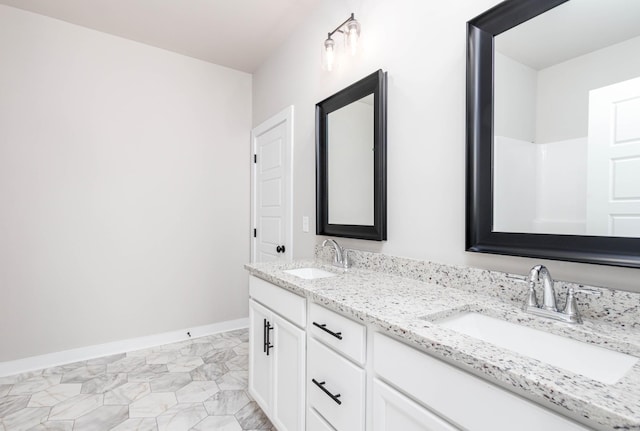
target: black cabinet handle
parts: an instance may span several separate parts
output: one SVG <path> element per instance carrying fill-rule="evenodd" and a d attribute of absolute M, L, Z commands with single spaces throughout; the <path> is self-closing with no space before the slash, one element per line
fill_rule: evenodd
<path fill-rule="evenodd" d="M 266 353 L 267 351 L 267 318 L 263 319 L 263 353 Z"/>
<path fill-rule="evenodd" d="M 267 320 L 266 325 L 266 343 L 265 345 L 266 355 L 269 356 L 269 350 L 274 347 L 271 343 L 270 336 L 270 331 L 274 329 L 274 327 L 270 325 L 270 324 Z"/>
<path fill-rule="evenodd" d="M 277 253 L 284 253 L 285 251 L 285 246 L 283 245 L 281 246 L 277 246 L 276 249 Z"/>
<path fill-rule="evenodd" d="M 343 339 L 342 334 L 341 332 L 334 332 L 326 328 L 326 324 L 318 324 L 317 322 L 313 322 L 313 325 L 328 333 L 338 339 L 341 340 Z"/>
<path fill-rule="evenodd" d="M 314 378 L 313 377 L 312 382 L 334 401 L 339 405 L 343 404 L 342 403 L 341 400 L 337 399 L 341 396 L 341 394 L 337 394 L 335 395 L 328 391 L 324 386 L 326 383 L 325 381 L 319 382 Z"/>

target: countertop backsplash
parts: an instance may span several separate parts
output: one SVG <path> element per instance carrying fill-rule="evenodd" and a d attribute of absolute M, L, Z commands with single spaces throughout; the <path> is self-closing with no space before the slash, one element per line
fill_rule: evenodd
<path fill-rule="evenodd" d="M 492 297 L 521 306 L 524 302 L 528 287 L 527 283 L 518 281 L 515 277 L 523 277 L 525 274 L 512 274 L 475 268 L 455 266 L 352 249 L 347 250 L 352 267 L 371 270 L 443 286 L 454 286 L 459 289 Z M 598 320 L 618 325 L 640 328 L 640 293 L 629 292 L 601 287 L 584 285 L 556 280 L 555 284 L 559 308 L 564 307 L 568 287 L 593 289 L 601 292 L 602 296 L 576 295 L 580 313 L 584 318 Z M 333 261 L 334 251 L 329 247 L 323 247 L 318 244 L 315 249 L 316 259 L 329 264 Z M 539 291 L 538 298 L 542 297 Z"/>

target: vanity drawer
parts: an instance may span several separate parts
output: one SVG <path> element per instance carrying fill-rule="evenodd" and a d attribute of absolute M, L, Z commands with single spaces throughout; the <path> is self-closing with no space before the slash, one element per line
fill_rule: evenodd
<path fill-rule="evenodd" d="M 317 304 L 311 303 L 309 307 L 309 331 L 313 336 L 360 364 L 364 364 L 366 355 L 366 328 L 365 326 L 339 314 L 325 308 Z"/>
<path fill-rule="evenodd" d="M 443 418 L 468 430 L 512 431 L 516 423 L 518 431 L 560 430 L 565 431 L 588 431 L 588 428 L 504 389 L 407 345 L 375 332 L 373 343 L 374 372 L 387 381 Z"/>
<path fill-rule="evenodd" d="M 266 306 L 301 328 L 304 328 L 306 324 L 306 301 L 304 297 L 299 296 L 284 289 L 254 276 L 250 276 L 249 283 L 249 292 L 251 297 L 256 301 Z"/>
<path fill-rule="evenodd" d="M 364 427 L 365 401 L 365 371 L 316 340 L 310 337 L 308 345 L 307 356 L 308 360 L 307 381 L 309 407 L 315 408 L 337 431 L 362 431 Z"/>
<path fill-rule="evenodd" d="M 305 431 L 335 431 L 313 408 L 309 408 L 307 416 L 307 426 Z"/>

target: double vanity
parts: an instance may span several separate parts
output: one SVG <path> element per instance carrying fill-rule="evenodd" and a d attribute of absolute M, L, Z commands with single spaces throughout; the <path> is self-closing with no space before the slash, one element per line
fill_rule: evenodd
<path fill-rule="evenodd" d="M 250 275 L 250 392 L 279 430 L 338 431 L 381 430 L 587 430 L 640 429 L 640 332 L 632 315 L 637 315 L 640 295 L 594 288 L 602 297 L 578 298 L 584 324 L 557 321 L 522 311 L 528 288 L 506 274 L 434 264 L 351 250 L 354 265 L 346 271 L 330 264 L 328 249 L 323 249 L 315 261 L 245 265 Z M 557 283 L 562 292 L 579 287 Z M 564 294 L 559 294 L 558 303 L 564 305 Z"/>

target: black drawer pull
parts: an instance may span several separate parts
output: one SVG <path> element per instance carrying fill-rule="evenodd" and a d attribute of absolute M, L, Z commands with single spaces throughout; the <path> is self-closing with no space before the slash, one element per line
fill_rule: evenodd
<path fill-rule="evenodd" d="M 335 395 L 328 391 L 324 386 L 326 383 L 325 381 L 319 382 L 314 378 L 313 377 L 312 382 L 318 387 L 327 395 L 339 405 L 343 404 L 342 403 L 341 400 L 337 399 L 342 395 L 338 394 Z"/>
<path fill-rule="evenodd" d="M 266 353 L 267 351 L 267 343 L 268 345 L 267 338 L 267 318 L 263 319 L 263 353 Z"/>
<path fill-rule="evenodd" d="M 270 331 L 271 331 L 275 328 L 267 320 L 266 325 L 266 346 L 265 344 L 266 355 L 269 356 L 269 350 L 275 346 L 271 343 Z"/>
<path fill-rule="evenodd" d="M 326 328 L 326 324 L 318 324 L 317 322 L 313 322 L 313 325 L 317 327 L 342 341 L 343 338 L 341 332 L 334 332 Z"/>

